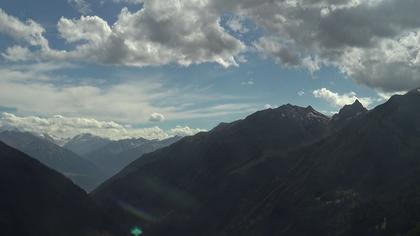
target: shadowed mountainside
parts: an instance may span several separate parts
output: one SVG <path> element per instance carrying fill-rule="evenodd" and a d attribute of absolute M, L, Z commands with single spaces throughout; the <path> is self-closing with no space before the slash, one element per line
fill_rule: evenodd
<path fill-rule="evenodd" d="M 122 235 L 112 222 L 108 220 L 96 206 L 86 193 L 62 175 L 47 167 L 23 153 L 8 146 L 0 142 L 0 227 L 2 236 L 15 236 L 19 235 L 34 236 L 103 236 Z"/>
<path fill-rule="evenodd" d="M 186 138 L 168 147 L 144 156 L 133 163 L 93 192 L 95 200 L 122 222 L 122 226 L 126 228 L 134 224 L 143 225 L 148 235 L 303 235 L 406 235 L 420 222 L 420 158 L 420 90 L 414 90 L 404 95 L 394 96 L 387 102 L 368 112 L 357 103 L 342 109 L 340 114 L 331 119 L 311 109 L 287 105 L 275 109 L 258 112 L 242 120 L 227 124 L 222 124 L 211 131 Z"/>
<path fill-rule="evenodd" d="M 168 147 L 146 155 L 134 162 L 95 191 L 94 197 L 108 212 L 121 220 L 126 228 L 139 223 L 152 232 L 157 232 L 165 235 L 172 231 L 178 233 L 186 233 L 199 235 L 211 228 L 226 221 L 229 216 L 232 207 L 244 193 L 248 191 L 247 185 L 252 183 L 242 182 L 243 175 L 250 169 L 264 161 L 264 156 L 277 150 L 292 150 L 300 146 L 312 143 L 326 136 L 328 131 L 329 118 L 310 107 L 304 108 L 290 105 L 286 105 L 279 108 L 261 111 L 251 115 L 245 119 L 228 124 L 221 124 L 210 132 L 198 134 L 192 137 L 187 137 Z M 147 219 L 139 219 L 137 214 L 131 214 L 133 209 L 148 213 Z M 267 175 L 263 172 L 252 181 L 256 184 Z"/>

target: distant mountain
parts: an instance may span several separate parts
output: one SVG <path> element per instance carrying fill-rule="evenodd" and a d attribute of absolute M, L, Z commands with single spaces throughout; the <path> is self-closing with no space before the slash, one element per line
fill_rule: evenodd
<path fill-rule="evenodd" d="M 0 142 L 0 231 L 2 236 L 15 236 L 19 235 L 32 236 L 101 236 L 105 235 L 112 236 L 122 235 L 111 221 L 106 218 L 86 194 L 86 193 L 62 175 L 46 167 L 38 161 Z"/>
<path fill-rule="evenodd" d="M 101 183 L 104 179 L 104 174 L 96 165 L 72 152 L 67 150 L 44 138 L 36 136 L 28 132 L 10 131 L 0 132 L 0 140 L 8 145 L 13 147 L 37 159 L 46 165 L 60 172 L 72 180 L 87 191 L 91 190 Z"/>
<path fill-rule="evenodd" d="M 111 141 L 110 139 L 104 138 L 90 134 L 81 134 L 74 137 L 67 142 L 65 143 L 63 147 L 81 156 L 83 156 L 104 146 L 112 142 Z"/>
<path fill-rule="evenodd" d="M 192 137 L 187 137 L 170 146 L 144 156 L 128 166 L 121 172 L 99 187 L 93 194 L 98 203 L 112 215 L 117 215 L 125 227 L 135 224 L 143 225 L 150 235 L 202 235 L 228 219 L 231 209 L 241 197 L 241 191 L 247 188 L 251 183 L 255 188 L 249 190 L 255 192 L 259 191 L 256 185 L 265 176 L 264 172 L 250 182 L 242 182 L 242 175 L 250 169 L 265 162 L 265 156 L 274 152 L 293 150 L 302 145 L 314 143 L 327 135 L 330 118 L 316 111 L 311 107 L 303 108 L 287 104 L 278 108 L 261 111 L 249 116 L 245 119 L 228 124 L 224 123 L 207 133 L 200 133 Z M 137 209 L 146 213 L 148 217 L 140 217 L 126 213 L 127 208 Z M 230 187 L 233 182 L 239 185 L 234 188 Z"/>
<path fill-rule="evenodd" d="M 172 144 L 181 139 L 181 137 L 174 137 L 163 140 L 149 140 L 141 138 L 125 139 L 124 140 L 112 141 L 102 147 L 84 155 L 88 159 L 90 160 L 105 171 L 108 177 L 110 177 L 135 160 L 139 158 L 146 153 L 152 152 L 160 148 L 162 148 Z"/>
<path fill-rule="evenodd" d="M 146 155 L 131 164 L 92 193 L 93 197 L 107 212 L 118 216 L 122 226 L 126 228 L 134 224 L 143 225 L 148 235 L 242 235 L 247 236 L 268 235 L 418 235 L 420 226 L 420 104 L 420 90 L 414 90 L 404 95 L 394 96 L 387 102 L 366 113 L 357 103 L 343 109 L 335 118 L 330 119 L 308 107 L 304 108 L 288 105 L 275 109 L 258 112 L 243 120 L 221 125 L 210 132 L 188 137 L 168 147 Z M 143 214 L 134 214 L 128 209 L 135 209 Z M 345 123 L 337 127 L 338 121 Z"/>

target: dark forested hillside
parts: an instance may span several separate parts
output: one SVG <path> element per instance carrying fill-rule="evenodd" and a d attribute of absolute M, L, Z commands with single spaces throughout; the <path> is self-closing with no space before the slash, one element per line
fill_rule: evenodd
<path fill-rule="evenodd" d="M 55 171 L 45 166 L 38 161 L 17 150 L 5 145 L 4 143 L 0 142 L 0 231 L 2 236 L 16 236 L 20 235 L 33 236 L 101 236 L 122 235 L 112 222 L 107 219 L 85 192 L 63 176 Z"/>

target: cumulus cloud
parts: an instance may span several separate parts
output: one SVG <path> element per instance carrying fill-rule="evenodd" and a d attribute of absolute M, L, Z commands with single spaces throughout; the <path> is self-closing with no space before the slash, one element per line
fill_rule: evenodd
<path fill-rule="evenodd" d="M 46 29 L 33 20 L 29 19 L 24 22 L 13 16 L 8 15 L 5 11 L 0 8 L 0 32 L 9 36 L 13 38 L 18 41 L 22 42 L 22 41 L 32 46 L 39 46 L 45 49 L 49 49 L 48 41 L 43 35 Z"/>
<path fill-rule="evenodd" d="M 177 136 L 190 136 L 200 132 L 205 132 L 208 130 L 202 129 L 197 129 L 191 128 L 187 126 L 176 126 L 176 127 L 170 130 L 169 133 L 170 135 Z"/>
<path fill-rule="evenodd" d="M 189 136 L 205 130 L 201 129 L 196 129 L 188 127 L 176 126 L 175 128 L 165 131 L 158 127 L 140 128 L 133 128 L 129 125 L 125 125 L 112 121 L 99 121 L 93 118 L 67 117 L 60 115 L 55 115 L 50 117 L 24 116 L 19 116 L 9 113 L 2 113 L 0 116 L 0 125 L 2 129 L 16 129 L 37 134 L 47 134 L 53 137 L 60 138 L 69 138 L 82 133 L 90 133 L 102 137 L 110 138 L 114 140 L 130 138 L 136 138 L 140 137 L 148 139 L 163 139 L 174 136 Z"/>
<path fill-rule="evenodd" d="M 298 91 L 297 94 L 298 96 L 302 96 L 306 94 L 305 93 L 302 89 L 301 91 Z"/>
<path fill-rule="evenodd" d="M 365 107 L 369 107 L 372 103 L 374 99 L 367 97 L 357 97 L 357 94 L 353 92 L 346 93 L 344 94 L 340 94 L 329 90 L 325 88 L 320 88 L 322 89 L 314 90 L 313 93 L 314 97 L 322 99 L 326 101 L 332 105 L 333 106 L 337 107 L 341 107 L 345 105 L 351 104 L 355 102 L 355 100 L 359 100 Z"/>
<path fill-rule="evenodd" d="M 407 90 L 420 85 L 420 20 L 418 13 L 420 2 L 415 0 L 400 1 L 392 0 L 274 0 L 233 0 L 229 1 L 215 0 L 165 0 L 161 1 L 149 0 L 113 0 L 119 2 L 135 3 L 143 5 L 140 10 L 131 12 L 126 8 L 122 9 L 116 22 L 107 22 L 98 16 L 82 17 L 78 19 L 61 18 L 57 26 L 62 38 L 75 49 L 66 51 L 50 49 L 44 36 L 45 28 L 32 20 L 22 21 L 0 10 L 0 31 L 22 42 L 39 48 L 31 51 L 24 45 L 11 47 L 3 53 L 5 58 L 19 60 L 29 57 L 28 52 L 35 53 L 37 59 L 86 60 L 98 63 L 138 66 L 161 65 L 174 63 L 185 65 L 213 62 L 218 63 L 226 67 L 236 65 L 241 62 L 242 54 L 247 51 L 256 51 L 285 67 L 306 68 L 313 73 L 325 66 L 334 66 L 346 75 L 360 83 L 386 92 Z M 257 38 L 246 47 L 242 37 L 238 39 L 227 31 L 245 34 L 249 33 L 244 20 L 259 28 Z M 229 16 L 224 27 L 220 22 L 225 16 Z"/>
<path fill-rule="evenodd" d="M 161 122 L 165 120 L 165 116 L 163 114 L 157 113 L 152 113 L 150 117 L 149 116 L 149 121 L 154 122 Z"/>
<path fill-rule="evenodd" d="M 420 66 L 418 62 L 419 54 L 419 47 L 418 38 L 420 26 L 420 19 L 415 15 L 420 6 L 419 1 L 390 1 L 386 0 L 368 1 L 347 0 L 339 1 L 308 1 L 304 0 L 290 1 L 277 1 L 273 2 L 267 0 L 256 6 L 247 1 L 242 4 L 244 13 L 255 21 L 258 25 L 266 30 L 267 34 L 263 35 L 256 43 L 256 48 L 265 55 L 274 58 L 280 65 L 292 67 L 306 67 L 312 71 L 316 71 L 323 66 L 335 66 L 348 76 L 362 84 L 388 91 L 404 90 L 419 86 L 420 81 L 418 74 Z"/>
<path fill-rule="evenodd" d="M 245 48 L 244 44 L 226 31 L 219 23 L 221 16 L 212 11 L 202 11 L 209 5 L 209 1 L 193 0 L 184 1 L 170 0 L 159 1 L 144 0 L 142 9 L 131 13 L 126 7 L 122 9 L 115 23 L 110 24 L 98 16 L 82 16 L 78 19 L 69 19 L 62 17 L 57 25 L 60 36 L 68 43 L 74 46 L 74 50 L 53 50 L 48 47 L 48 41 L 43 37 L 44 29 L 37 23 L 31 20 L 25 23 L 14 17 L 7 15 L 4 11 L 0 11 L 0 16 L 6 20 L 4 33 L 14 36 L 18 39 L 22 37 L 28 42 L 38 45 L 45 44 L 41 49 L 32 52 L 37 59 L 84 60 L 105 64 L 118 64 L 132 66 L 139 66 L 162 65 L 176 63 L 185 66 L 209 62 L 217 63 L 225 67 L 236 66 Z M 9 59 L 16 54 L 16 50 L 9 49 L 3 56 Z M 84 1 L 72 0 L 71 2 L 78 3 L 82 6 Z"/>

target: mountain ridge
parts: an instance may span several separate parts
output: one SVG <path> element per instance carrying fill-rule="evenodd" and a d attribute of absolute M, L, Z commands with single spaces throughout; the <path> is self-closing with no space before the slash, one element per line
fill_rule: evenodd
<path fill-rule="evenodd" d="M 336 128 L 331 128 L 334 120 L 308 108 L 287 105 L 254 113 L 244 119 L 227 124 L 221 124 L 209 132 L 186 138 L 168 147 L 146 155 L 131 164 L 92 193 L 93 198 L 108 212 L 117 214 L 123 221 L 141 224 L 150 235 L 166 235 L 170 233 L 204 235 L 390 235 L 409 233 L 420 220 L 416 212 L 400 207 L 401 204 L 415 205 L 417 193 L 408 189 L 420 183 L 420 161 L 413 159 L 420 150 L 416 144 L 420 139 L 420 93 L 408 93 L 400 96 L 393 96 L 390 100 L 368 112 L 355 102 L 354 106 L 364 112 L 350 112 L 350 119 L 343 119 L 344 124 Z M 157 221 L 135 218 L 114 202 L 113 197 L 154 216 Z M 399 204 L 387 208 L 398 196 L 393 190 L 402 190 L 403 200 L 398 200 Z M 378 231 L 385 220 L 389 227 Z M 402 217 L 405 222 L 393 216 L 393 212 Z M 406 168 L 403 176 L 398 173 Z"/>

